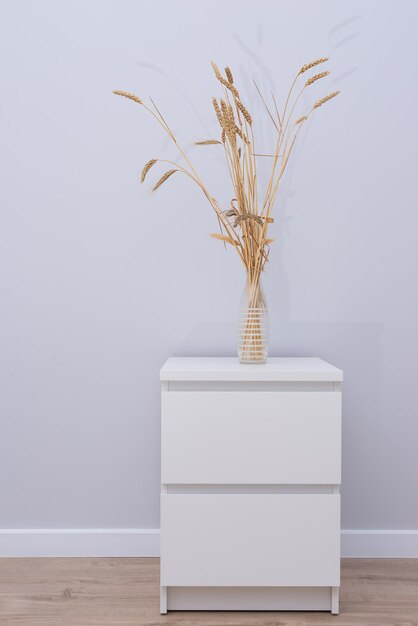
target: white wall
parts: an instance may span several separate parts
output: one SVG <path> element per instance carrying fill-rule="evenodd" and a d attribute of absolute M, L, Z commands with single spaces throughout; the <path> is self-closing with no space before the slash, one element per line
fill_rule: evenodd
<path fill-rule="evenodd" d="M 271 353 L 282 355 L 317 355 L 344 369 L 343 527 L 349 529 L 418 529 L 417 477 L 418 473 L 415 363 L 417 351 L 417 149 L 416 84 L 418 47 L 415 30 L 418 10 L 414 1 L 258 1 L 61 1 L 4 2 L 0 27 L 1 89 L 1 350 L 0 525 L 3 529 L 158 528 L 159 522 L 159 369 L 168 355 L 235 354 L 234 321 L 244 277 L 236 257 L 207 235 L 216 229 L 216 221 L 204 198 L 187 180 L 173 178 L 153 196 L 141 186 L 137 174 L 151 157 L 174 158 L 175 152 L 142 109 L 111 94 L 115 87 L 153 96 L 186 146 L 217 131 L 209 99 L 218 92 L 209 59 L 232 66 L 255 118 L 261 145 L 268 149 L 271 133 L 251 84 L 252 76 L 282 99 L 294 70 L 320 55 L 331 55 L 332 78 L 312 92 L 312 99 L 338 88 L 343 94 L 316 115 L 302 139 L 277 206 L 276 238 L 265 280 L 271 311 Z M 232 196 L 215 148 L 192 149 L 200 170 L 223 203 Z"/>

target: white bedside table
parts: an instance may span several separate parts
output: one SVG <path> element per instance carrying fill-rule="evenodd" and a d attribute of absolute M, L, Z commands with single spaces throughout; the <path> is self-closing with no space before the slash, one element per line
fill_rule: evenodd
<path fill-rule="evenodd" d="M 170 358 L 161 370 L 162 400 L 161 535 L 161 613 L 174 610 L 328 610 L 338 614 L 340 573 L 341 391 L 342 371 L 317 358 L 270 358 L 266 364 L 241 365 L 236 358 Z"/>

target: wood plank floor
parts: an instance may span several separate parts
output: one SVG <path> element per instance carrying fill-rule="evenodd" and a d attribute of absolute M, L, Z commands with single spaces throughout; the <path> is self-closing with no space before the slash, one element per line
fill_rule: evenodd
<path fill-rule="evenodd" d="M 174 612 L 160 617 L 159 610 L 159 560 L 152 558 L 92 558 L 11 559 L 0 559 L 0 626 L 135 626 L 174 625 L 191 626 L 203 624 L 210 626 L 277 626 L 296 625 L 301 626 L 335 624 L 339 626 L 360 626 L 375 625 L 418 626 L 418 559 L 344 559 L 342 563 L 341 612 L 338 617 L 325 613 L 224 612 Z"/>

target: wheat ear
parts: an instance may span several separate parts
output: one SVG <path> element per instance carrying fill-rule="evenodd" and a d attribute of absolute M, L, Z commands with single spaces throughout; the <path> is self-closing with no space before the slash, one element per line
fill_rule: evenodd
<path fill-rule="evenodd" d="M 174 169 L 167 171 L 157 182 L 153 188 L 153 191 L 155 191 L 170 177 L 176 172 L 178 171 L 177 169 Z"/>
<path fill-rule="evenodd" d="M 223 77 L 216 63 L 213 60 L 211 63 L 216 77 L 221 84 L 225 86 L 233 94 L 235 98 L 239 98 L 239 93 L 233 84 L 233 80 L 231 71 L 229 68 L 225 68 L 225 70 L 228 80 Z"/>
<path fill-rule="evenodd" d="M 142 171 L 141 176 L 141 182 L 142 184 L 145 180 L 146 176 L 149 171 L 157 161 L 157 159 L 152 159 L 146 163 Z"/>
<path fill-rule="evenodd" d="M 213 97 L 212 100 L 213 106 L 219 123 L 222 128 L 223 128 L 223 121 L 221 111 L 218 103 L 215 97 Z"/>
<path fill-rule="evenodd" d="M 327 58 L 320 58 L 316 60 L 306 64 L 302 66 L 298 73 L 298 75 L 305 73 L 307 71 L 312 68 L 329 60 L 329 58 L 325 57 Z"/>
<path fill-rule="evenodd" d="M 229 82 L 229 83 L 233 84 L 234 82 L 232 73 L 229 67 L 225 67 L 225 73 Z"/>
<path fill-rule="evenodd" d="M 236 99 L 239 99 L 239 93 L 235 86 L 233 84 L 221 77 L 220 80 L 221 83 L 233 94 Z"/>
<path fill-rule="evenodd" d="M 211 145 L 220 144 L 221 142 L 217 140 L 211 139 L 209 140 L 207 140 L 195 142 L 195 145 L 201 146 L 206 145 Z"/>
<path fill-rule="evenodd" d="M 213 68 L 216 77 L 221 83 L 223 78 L 218 67 L 214 61 L 211 61 L 211 64 Z"/>
<path fill-rule="evenodd" d="M 324 71 L 326 72 L 319 73 L 313 76 L 306 81 L 305 86 L 305 87 L 309 86 L 318 80 L 325 77 L 329 75 L 331 73 L 328 71 Z"/>
<path fill-rule="evenodd" d="M 235 103 L 237 107 L 240 111 L 247 122 L 251 127 L 252 124 L 252 119 L 250 114 L 241 101 L 237 99 Z"/>
<path fill-rule="evenodd" d="M 337 96 L 340 92 L 341 91 L 335 91 L 324 97 L 316 102 L 315 103 L 312 108 L 315 109 L 317 109 L 328 101 Z"/>
<path fill-rule="evenodd" d="M 142 101 L 139 97 L 132 93 L 120 90 L 115 90 L 114 89 L 113 94 L 121 96 L 129 99 L 141 105 L 145 104 Z"/>
<path fill-rule="evenodd" d="M 232 238 L 222 234 L 218 233 L 211 233 L 210 236 L 211 237 L 218 240 L 228 243 L 232 245 L 236 245 L 235 241 Z"/>

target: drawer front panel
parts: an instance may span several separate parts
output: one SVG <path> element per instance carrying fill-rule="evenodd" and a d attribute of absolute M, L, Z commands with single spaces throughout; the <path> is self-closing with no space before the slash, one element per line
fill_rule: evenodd
<path fill-rule="evenodd" d="M 161 495 L 161 585 L 169 586 L 338 586 L 340 566 L 340 495 L 179 495 Z"/>
<path fill-rule="evenodd" d="M 162 392 L 162 482 L 177 484 L 340 484 L 341 458 L 341 392 L 335 392 L 176 392 Z"/>

